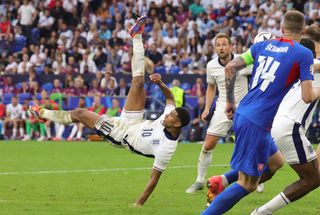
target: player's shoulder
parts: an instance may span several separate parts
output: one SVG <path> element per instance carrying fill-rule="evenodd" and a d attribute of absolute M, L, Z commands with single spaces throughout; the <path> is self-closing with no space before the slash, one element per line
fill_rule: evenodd
<path fill-rule="evenodd" d="M 220 66 L 219 62 L 218 58 L 219 59 L 217 55 L 216 57 L 215 57 L 207 63 L 207 68 L 215 67 Z"/>

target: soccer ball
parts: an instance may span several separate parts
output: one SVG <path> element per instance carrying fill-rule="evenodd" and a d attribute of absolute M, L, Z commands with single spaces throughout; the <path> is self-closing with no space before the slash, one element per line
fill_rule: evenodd
<path fill-rule="evenodd" d="M 260 42 L 271 39 L 275 39 L 275 37 L 272 33 L 266 32 L 262 32 L 258 33 L 254 39 L 254 44 Z"/>

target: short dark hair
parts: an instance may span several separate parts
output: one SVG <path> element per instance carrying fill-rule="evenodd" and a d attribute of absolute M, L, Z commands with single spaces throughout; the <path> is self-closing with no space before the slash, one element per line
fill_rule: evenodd
<path fill-rule="evenodd" d="M 190 116 L 189 111 L 184 108 L 179 107 L 174 110 L 176 110 L 178 114 L 177 116 L 179 119 L 181 123 L 181 127 L 183 127 L 189 124 L 190 120 Z"/>
<path fill-rule="evenodd" d="M 308 28 L 307 29 L 305 33 L 305 34 L 307 38 L 319 43 L 320 43 L 320 28 L 315 25 L 313 25 Z"/>
<path fill-rule="evenodd" d="M 302 40 L 301 38 L 300 44 L 309 49 L 313 54 L 314 58 L 316 58 L 315 45 L 315 44 L 311 39 L 303 38 Z"/>
<path fill-rule="evenodd" d="M 294 11 L 289 11 L 285 13 L 284 17 L 284 21 L 282 27 L 288 31 L 295 34 L 300 34 L 303 32 L 305 25 L 304 15 L 300 12 L 296 10 L 292 10 Z"/>

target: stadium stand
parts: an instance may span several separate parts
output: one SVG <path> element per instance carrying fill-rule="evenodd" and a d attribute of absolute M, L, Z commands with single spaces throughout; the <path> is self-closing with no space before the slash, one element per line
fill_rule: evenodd
<path fill-rule="evenodd" d="M 320 25 L 320 1 L 248 0 L 240 0 L 236 1 L 226 0 L 203 0 L 191 1 L 187 0 L 147 1 L 141 0 L 137 1 L 123 0 L 116 1 L 106 0 L 34 0 L 26 1 L 16 0 L 12 1 L 4 0 L 0 4 L 0 50 L 2 50 L 0 58 L 0 95 L 4 104 L 10 103 L 12 95 L 18 95 L 21 105 L 27 99 L 39 100 L 40 104 L 44 99 L 40 91 L 46 90 L 50 99 L 54 80 L 59 79 L 62 84 L 62 92 L 65 98 L 60 102 L 53 98 L 58 104 L 59 108 L 72 109 L 78 106 L 80 96 L 87 96 L 93 79 L 98 80 L 102 97 L 101 102 L 106 108 L 111 107 L 111 102 L 120 79 L 124 79 L 126 83 L 130 83 L 131 75 L 131 65 L 132 48 L 130 36 L 126 31 L 139 15 L 147 14 L 149 18 L 146 24 L 144 35 L 145 47 L 148 58 L 147 73 L 156 72 L 162 74 L 165 83 L 169 84 L 175 79 L 179 79 L 186 94 L 186 107 L 192 111 L 197 105 L 198 96 L 190 95 L 198 77 L 206 84 L 206 63 L 215 57 L 213 42 L 215 35 L 221 31 L 231 36 L 235 53 L 242 53 L 253 43 L 253 39 L 258 32 L 265 31 L 271 32 L 277 36 L 282 36 L 279 27 L 284 13 L 288 10 L 297 9 L 305 14 L 308 25 L 315 24 Z M 153 118 L 156 107 L 164 100 L 160 91 L 147 81 L 145 87 L 149 97 L 148 107 Z M 315 116 L 315 131 L 311 132 L 314 139 L 319 138 L 318 110 Z M 119 99 L 120 107 L 124 105 L 125 97 L 114 97 Z M 87 107 L 91 106 L 92 97 L 87 97 L 86 101 Z M 30 17 L 26 18 L 25 13 L 31 13 Z"/>

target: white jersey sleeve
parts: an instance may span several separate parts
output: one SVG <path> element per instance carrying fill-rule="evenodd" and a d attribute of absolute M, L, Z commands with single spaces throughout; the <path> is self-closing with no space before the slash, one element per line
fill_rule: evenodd
<path fill-rule="evenodd" d="M 22 113 L 23 109 L 21 104 L 16 104 L 18 105 L 14 106 L 11 104 L 9 104 L 6 108 L 7 113 L 9 113 L 9 118 L 12 119 L 17 119 L 21 118 Z"/>
<path fill-rule="evenodd" d="M 207 76 L 207 83 L 211 85 L 212 85 L 216 84 L 216 77 L 214 76 L 215 66 L 215 62 L 214 60 L 210 60 L 212 61 L 208 62 L 206 70 Z"/>
<path fill-rule="evenodd" d="M 301 89 L 301 83 L 300 81 L 293 85 L 293 86 L 286 95 L 282 101 L 278 109 L 276 116 L 284 116 L 300 124 L 306 129 L 308 128 L 311 122 L 313 113 L 317 105 L 318 101 L 318 100 L 315 101 L 309 104 L 307 104 L 302 100 Z M 315 74 L 314 77 L 313 86 L 315 87 L 319 87 L 320 85 L 320 74 Z M 316 59 L 314 62 L 317 63 Z"/>

